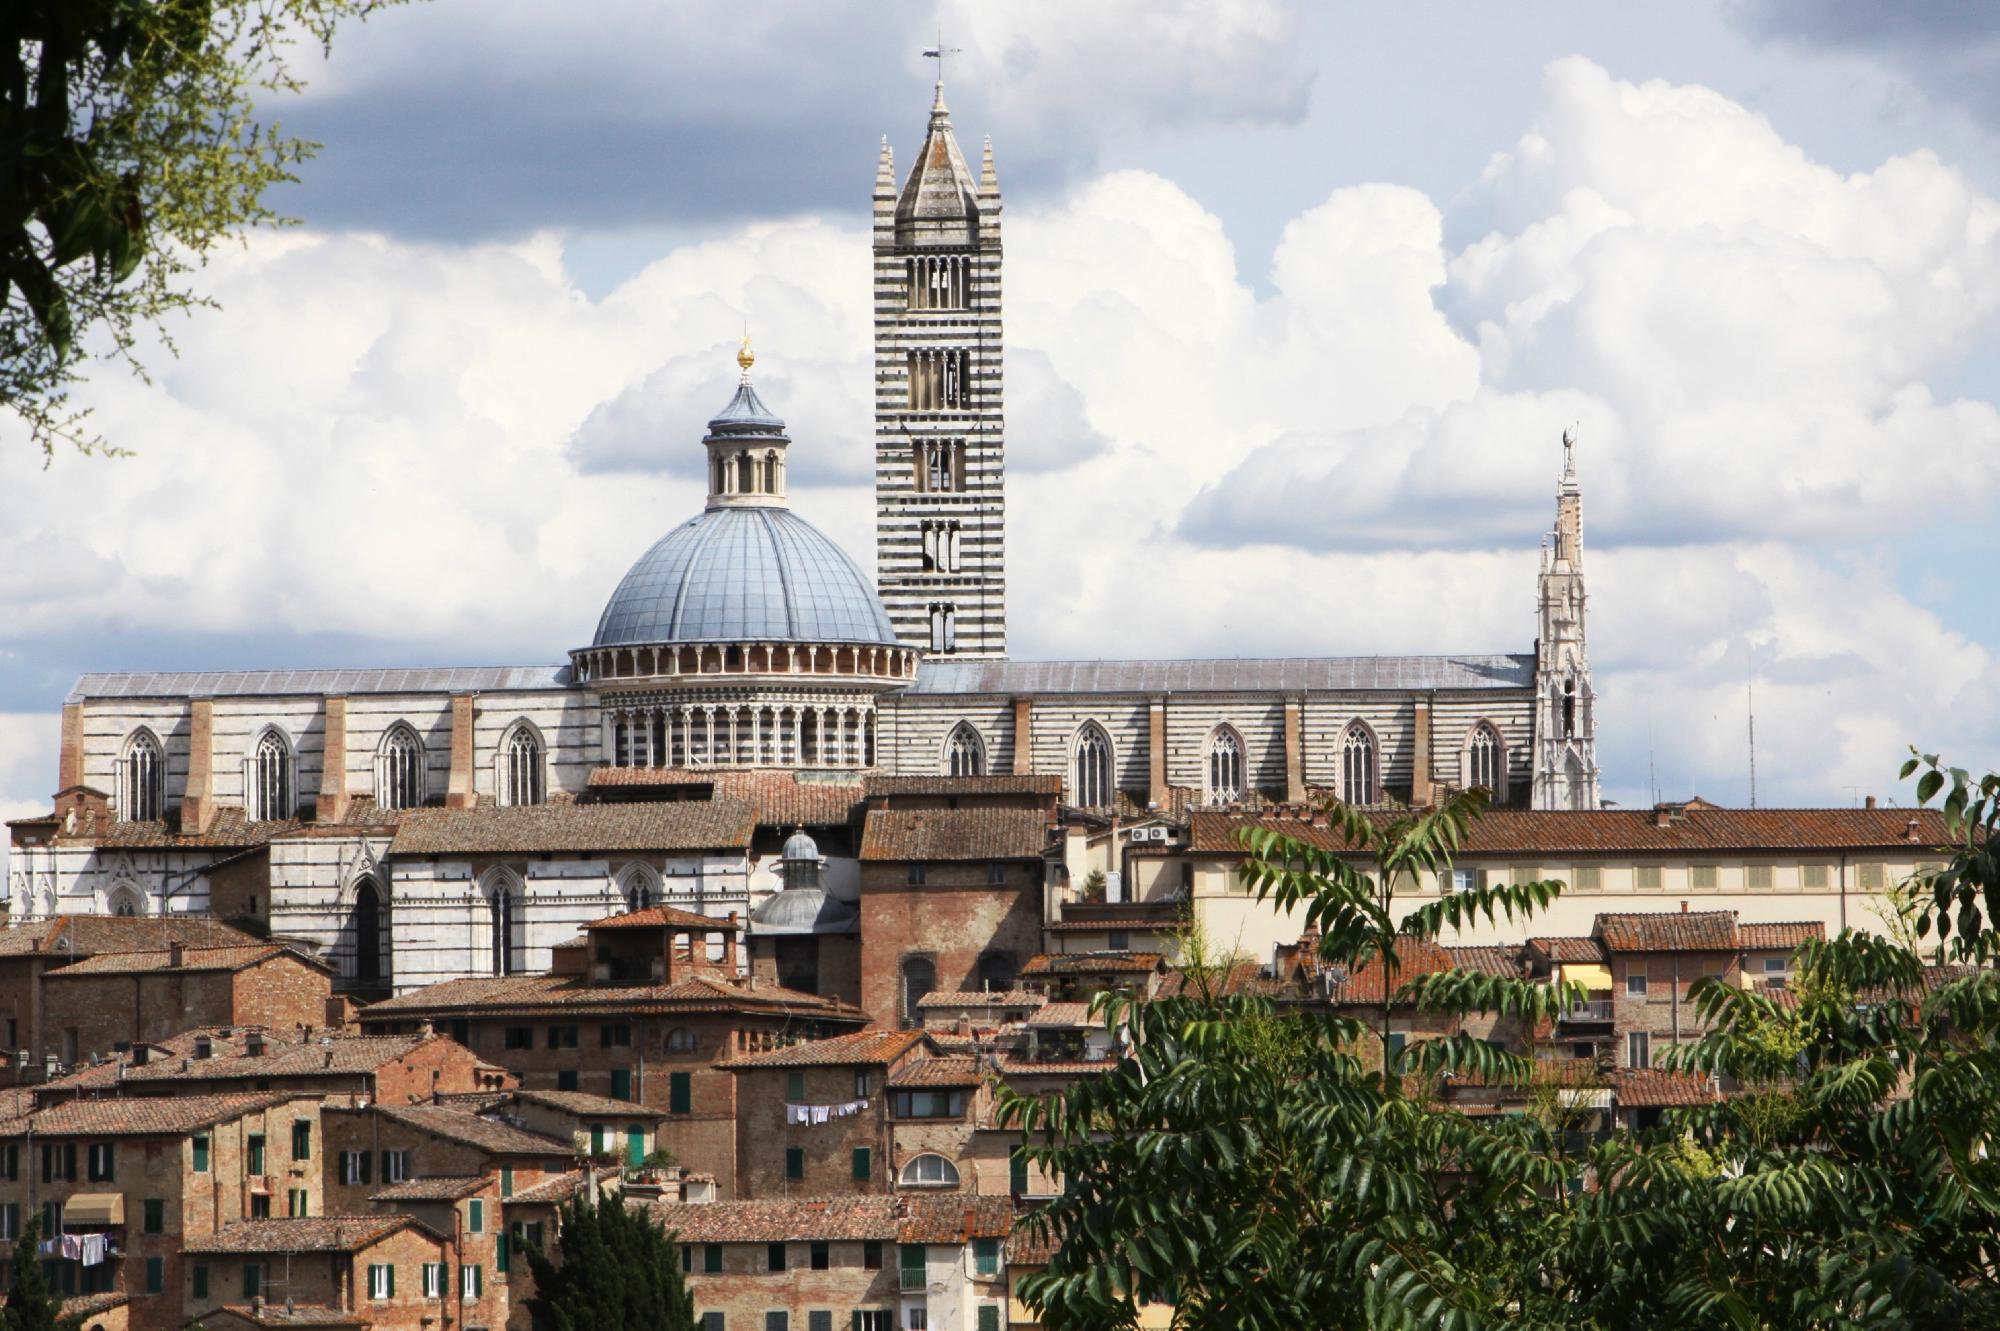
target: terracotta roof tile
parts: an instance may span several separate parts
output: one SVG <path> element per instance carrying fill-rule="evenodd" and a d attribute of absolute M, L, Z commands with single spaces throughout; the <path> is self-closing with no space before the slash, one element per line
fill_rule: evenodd
<path fill-rule="evenodd" d="M 391 846 L 391 854 L 442 854 L 662 851 L 748 848 L 757 820 L 755 806 L 742 802 L 721 800 L 485 807 L 461 810 L 427 809 L 411 811 L 399 826 Z"/>
<path fill-rule="evenodd" d="M 1456 968 L 1504 978 L 1514 978 L 1520 975 L 1520 960 L 1521 948 L 1517 945 L 1486 945 L 1482 946 L 1452 946 L 1445 949 Z"/>
<path fill-rule="evenodd" d="M 976 808 L 970 809 L 871 810 L 867 815 L 860 853 L 861 861 L 951 861 L 1041 858 L 1048 845 L 1051 827 L 1048 817 L 1039 810 Z"/>
<path fill-rule="evenodd" d="M 17 1136 L 31 1129 L 37 1137 L 135 1136 L 180 1135 L 236 1118 L 245 1113 L 281 1106 L 301 1097 L 291 1093 L 268 1092 L 176 1097 L 139 1097 L 119 1099 L 76 1099 L 38 1110 L 23 1118 L 0 1122 L 0 1136 Z"/>
<path fill-rule="evenodd" d="M 1529 945 L 1543 953 L 1553 963 L 1602 964 L 1608 956 L 1602 941 L 1594 937 L 1560 936 L 1545 936 L 1528 939 Z"/>
<path fill-rule="evenodd" d="M 1793 950 L 1808 939 L 1825 939 L 1825 927 L 1823 921 L 1796 921 L 1767 923 L 1739 923 L 1737 927 L 1739 945 L 1744 951 L 1763 950 Z"/>
<path fill-rule="evenodd" d="M 1100 1059 L 1035 1059 L 1008 1052 L 999 1058 L 1001 1070 L 1005 1077 L 1063 1076 L 1090 1075 L 1110 1072 L 1117 1067 L 1120 1059 L 1110 1056 Z"/>
<path fill-rule="evenodd" d="M 1012 989 L 1003 991 L 967 991 L 939 990 L 928 993 L 919 1000 L 917 1006 L 924 1010 L 953 1007 L 982 1008 L 1015 1008 L 1026 1009 L 1039 1008 L 1048 1001 L 1045 995 L 1027 990 Z"/>
<path fill-rule="evenodd" d="M 424 1044 L 426 1036 L 323 1034 L 304 1041 L 252 1027 L 198 1028 L 149 1046 L 147 1063 L 136 1064 L 130 1052 L 46 1084 L 48 1089 L 90 1090 L 124 1083 L 128 1085 L 282 1077 L 293 1078 L 327 1077 L 344 1078 L 366 1075 L 406 1057 Z M 256 1056 L 245 1052 L 250 1039 L 262 1037 L 265 1053 Z M 206 1058 L 194 1057 L 198 1040 L 207 1039 L 212 1054 Z"/>
<path fill-rule="evenodd" d="M 62 958 L 82 958 L 104 952 L 140 951 L 161 948 L 174 941 L 193 947 L 260 945 L 263 940 L 211 919 L 185 916 L 139 917 L 60 915 L 0 929 L 0 957 L 36 953 L 50 953 Z"/>
<path fill-rule="evenodd" d="M 1351 973 L 1343 975 L 1335 970 L 1328 992 L 1328 1001 L 1338 1005 L 1379 1005 L 1404 984 L 1423 975 L 1453 969 L 1454 961 L 1448 949 L 1427 940 L 1407 938 L 1397 941 L 1397 966 L 1390 972 L 1379 956 L 1371 957 Z"/>
<path fill-rule="evenodd" d="M 713 800 L 746 802 L 756 807 L 759 825 L 781 827 L 834 827 L 852 823 L 861 805 L 863 786 L 857 773 L 807 773 L 779 770 L 639 768 L 599 767 L 593 769 L 587 781 L 593 789 L 674 790 L 706 795 Z"/>
<path fill-rule="evenodd" d="M 663 905 L 623 912 L 592 921 L 584 927 L 588 930 L 604 930 L 654 928 L 699 929 L 721 932 L 733 929 L 740 931 L 741 923 L 732 921 L 725 917 L 716 917 Z"/>
<path fill-rule="evenodd" d="M 1595 932 L 1610 952 L 1735 951 L 1738 947 L 1735 911 L 1681 912 L 1601 914 L 1596 917 Z"/>
<path fill-rule="evenodd" d="M 1089 1002 L 1050 1002 L 1025 1020 L 1029 1028 L 1068 1028 L 1102 1026 L 1102 1022 L 1092 1017 Z"/>
<path fill-rule="evenodd" d="M 968 1057 L 917 1058 L 898 1068 L 885 1082 L 886 1088 L 899 1089 L 930 1087 L 968 1087 L 980 1085 L 984 1078 L 975 1059 Z"/>
<path fill-rule="evenodd" d="M 372 1004 L 361 1011 L 362 1024 L 424 1017 L 582 1014 L 727 1012 L 778 1013 L 837 1022 L 865 1022 L 865 1013 L 842 1001 L 767 984 L 751 988 L 711 974 L 699 974 L 671 985 L 593 985 L 578 977 L 545 974 L 501 977 L 471 977 L 443 982 Z"/>
<path fill-rule="evenodd" d="M 304 964 L 331 973 L 331 966 L 293 948 L 275 944 L 184 949 L 179 966 L 175 964 L 170 950 L 103 952 L 49 971 L 46 978 L 54 979 L 107 974 L 129 974 L 170 971 L 195 972 L 239 971 L 282 956 L 288 956 Z"/>
<path fill-rule="evenodd" d="M 1653 810 L 1542 811 L 1511 809 L 1490 810 L 1470 826 L 1460 859 L 1496 854 L 1543 855 L 1651 852 L 1667 854 L 1757 850 L 1878 849 L 1941 846 L 1950 840 L 1937 810 L 1883 809 L 1731 809 L 1700 803 L 1674 807 L 1685 810 L 1667 818 L 1663 827 Z M 1338 832 L 1294 816 L 1246 817 L 1228 812 L 1197 811 L 1191 815 L 1191 850 L 1209 853 L 1242 852 L 1232 833 L 1242 825 L 1269 827 L 1321 848 L 1348 849 Z"/>
<path fill-rule="evenodd" d="M 1624 1108 L 1697 1106 L 1716 1102 L 1721 1097 L 1707 1077 L 1655 1068 L 1616 1070 L 1610 1079 L 1616 1103 Z"/>
<path fill-rule="evenodd" d="M 202 833 L 182 832 L 177 814 L 167 819 L 144 821 L 114 820 L 101 829 L 81 828 L 76 836 L 60 836 L 58 840 L 74 844 L 90 844 L 109 849 L 170 849 L 174 848 L 247 849 L 266 844 L 274 837 L 300 828 L 299 820 L 258 821 L 250 819 L 241 807 L 220 806 L 210 827 Z"/>
<path fill-rule="evenodd" d="M 232 1222 L 213 1234 L 187 1236 L 182 1251 L 189 1253 L 242 1254 L 359 1251 L 404 1228 L 411 1227 L 442 1243 L 436 1234 L 407 1215 L 359 1215 L 254 1219 Z"/>
<path fill-rule="evenodd" d="M 866 797 L 931 796 L 1021 795 L 1054 798 L 1061 794 L 1064 778 L 1055 774 L 1022 774 L 997 773 L 974 776 L 872 774 L 864 779 L 863 787 Z"/>
<path fill-rule="evenodd" d="M 455 1141 L 495 1155 L 570 1156 L 574 1149 L 570 1143 L 524 1130 L 486 1116 L 455 1107 L 438 1105 L 378 1106 L 374 1109 L 388 1118 L 445 1139 Z"/>
<path fill-rule="evenodd" d="M 483 1191 L 489 1185 L 487 1176 L 437 1176 L 439 1177 L 409 1179 L 388 1186 L 371 1194 L 369 1199 L 376 1202 L 451 1201 L 473 1196 Z"/>
<path fill-rule="evenodd" d="M 1096 951 L 1084 953 L 1037 954 L 1020 971 L 1021 978 L 1037 978 L 1046 976 L 1145 973 L 1161 970 L 1162 954 L 1151 952 Z"/>
<path fill-rule="evenodd" d="M 925 1033 L 920 1030 L 867 1030 L 849 1034 L 795 1044 L 730 1059 L 718 1065 L 730 1070 L 747 1070 L 817 1066 L 888 1065 L 925 1042 Z"/>
<path fill-rule="evenodd" d="M 306 1304 L 266 1304 L 261 1307 L 245 1304 L 223 1305 L 226 1312 L 255 1326 L 277 1328 L 300 1327 L 333 1328 L 366 1328 L 374 1325 L 368 1317 L 360 1313 L 344 1311 L 326 1305 Z"/>
<path fill-rule="evenodd" d="M 615 1116 L 627 1119 L 663 1119 L 668 1116 L 664 1111 L 648 1108 L 634 1102 L 574 1091 L 522 1089 L 507 1093 L 513 1099 L 583 1116 Z"/>

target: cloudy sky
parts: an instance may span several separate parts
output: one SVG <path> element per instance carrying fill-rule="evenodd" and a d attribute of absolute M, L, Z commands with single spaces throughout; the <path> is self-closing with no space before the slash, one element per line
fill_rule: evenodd
<path fill-rule="evenodd" d="M 700 425 L 729 395 L 733 339 L 748 320 L 765 397 L 794 425 L 794 502 L 865 562 L 871 553 L 866 206 L 881 135 L 909 162 L 929 103 L 931 33 L 964 50 L 947 69 L 949 102 L 968 150 L 991 134 L 1006 200 L 1011 644 L 1019 657 L 1529 651 L 1535 573 L 1566 425 L 1580 434 L 1606 795 L 1747 800 L 1746 684 L 1755 675 L 1760 803 L 1837 804 L 1883 794 L 1909 742 L 1985 765 L 2000 759 L 2000 603 L 1991 576 L 2000 464 L 2000 10 L 1845 3 L 1339 7 L 1271 0 L 1039 0 L 976 4 L 432 0 L 352 30 L 281 119 L 326 147 L 280 203 L 304 224 L 216 257 L 205 278 L 224 309 L 187 322 L 151 386 L 104 371 L 84 395 L 130 460 L 41 459 L 0 424 L 0 814 L 46 809 L 55 778 L 56 709 L 76 674 L 91 669 L 555 661 L 587 639 L 610 588 L 652 539 L 701 504 Z"/>

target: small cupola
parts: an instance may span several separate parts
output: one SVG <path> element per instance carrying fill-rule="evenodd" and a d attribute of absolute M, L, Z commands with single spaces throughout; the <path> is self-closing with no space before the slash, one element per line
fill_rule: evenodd
<path fill-rule="evenodd" d="M 709 485 L 707 508 L 756 507 L 786 507 L 786 452 L 790 442 L 783 422 L 763 403 L 751 383 L 751 371 L 755 358 L 746 332 L 736 355 L 741 374 L 736 392 L 729 404 L 709 424 L 703 442 L 709 454 Z"/>

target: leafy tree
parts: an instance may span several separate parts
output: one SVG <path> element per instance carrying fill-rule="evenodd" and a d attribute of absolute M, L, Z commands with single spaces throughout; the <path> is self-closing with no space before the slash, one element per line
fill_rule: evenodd
<path fill-rule="evenodd" d="M 12 1282 L 0 1324 L 7 1331 L 71 1331 L 80 1325 L 80 1318 L 62 1318 L 60 1300 L 53 1295 L 47 1283 L 38 1249 L 40 1234 L 40 1217 L 34 1217 L 26 1224 L 14 1247 Z"/>
<path fill-rule="evenodd" d="M 527 1305 L 535 1331 L 604 1331 L 608 1328 L 642 1327 L 660 1331 L 693 1331 L 697 1324 L 674 1240 L 644 1210 L 629 1206 L 611 1193 L 600 1192 L 594 1203 L 579 1196 L 564 1205 L 560 1214 L 556 1260 L 532 1248 L 525 1253 L 536 1288 Z"/>
<path fill-rule="evenodd" d="M 10 0 L 0 7 L 0 354 L 0 400 L 23 420 L 47 460 L 60 439 L 89 452 L 104 448 L 67 400 L 85 355 L 120 358 L 143 376 L 134 348 L 148 331 L 173 348 L 163 324 L 167 315 L 213 303 L 193 290 L 188 277 L 218 243 L 278 219 L 263 197 L 316 147 L 258 122 L 252 102 L 257 93 L 297 90 L 286 54 L 301 37 L 327 46 L 338 20 L 365 14 L 394 0 Z"/>
<path fill-rule="evenodd" d="M 1507 1308 L 1524 1317 L 1552 1298 L 1539 1272 L 1520 1255 L 1563 1247 L 1569 1173 L 1541 1124 L 1522 1116 L 1488 1127 L 1403 1094 L 1403 1075 L 1458 1070 L 1498 1079 L 1524 1079 L 1528 1062 L 1461 1035 L 1416 1043 L 1378 1070 L 1357 1057 L 1363 1023 L 1320 1010 L 1281 1011 L 1270 1001 L 1197 982 L 1166 998 L 1135 1003 L 1109 994 L 1098 1000 L 1108 1024 L 1129 1023 L 1133 1050 L 1114 1070 L 1042 1099 L 1001 1091 L 1001 1119 L 1025 1130 L 1027 1155 L 1064 1181 L 1064 1193 L 1027 1221 L 1060 1243 L 1046 1270 L 1023 1280 L 1023 1296 L 1056 1329 L 1134 1326 L 1141 1302 L 1172 1302 L 1177 1324 L 1189 1328 L 1477 1326 Z M 1436 898 L 1399 918 L 1392 914 L 1397 887 L 1446 868 L 1486 797 L 1475 791 L 1385 823 L 1339 805 L 1328 807 L 1334 847 L 1263 828 L 1249 831 L 1243 879 L 1280 906 L 1303 905 L 1326 964 L 1398 970 L 1400 951 L 1433 941 L 1445 926 L 1533 912 L 1558 893 L 1557 883 L 1495 885 Z M 1541 1013 L 1577 994 L 1512 978 L 1446 971 L 1405 983 L 1400 994 L 1430 1010 Z"/>

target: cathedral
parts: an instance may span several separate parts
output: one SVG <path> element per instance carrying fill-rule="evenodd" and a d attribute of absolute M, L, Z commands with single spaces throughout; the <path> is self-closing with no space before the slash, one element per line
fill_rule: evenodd
<path fill-rule="evenodd" d="M 15 922 L 59 913 L 218 914 L 314 944 L 356 994 L 399 992 L 458 976 L 538 970 L 587 923 L 616 910 L 664 904 L 743 922 L 750 939 L 817 927 L 780 899 L 792 866 L 815 860 L 827 927 L 852 929 L 860 876 L 856 827 L 873 783 L 1021 779 L 1058 791 L 1064 819 L 1187 822 L 1192 810 L 1297 803 L 1326 795 L 1357 805 L 1425 804 L 1447 789 L 1484 787 L 1508 807 L 1583 810 L 1598 807 L 1581 499 L 1572 441 L 1565 436 L 1553 531 L 1541 546 L 1534 640 L 1526 652 L 1383 657 L 1029 661 L 1008 656 L 1002 199 L 990 140 L 974 173 L 956 139 L 940 82 L 920 149 L 901 181 L 884 140 L 873 187 L 876 577 L 789 504 L 784 404 L 763 400 L 746 338 L 732 389 L 718 366 L 718 411 L 701 436 L 710 492 L 703 510 L 665 533 L 614 584 L 590 642 L 525 666 L 85 674 L 64 703 L 53 813 L 15 823 L 7 905 Z"/>

